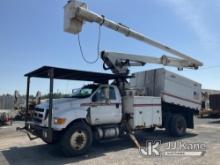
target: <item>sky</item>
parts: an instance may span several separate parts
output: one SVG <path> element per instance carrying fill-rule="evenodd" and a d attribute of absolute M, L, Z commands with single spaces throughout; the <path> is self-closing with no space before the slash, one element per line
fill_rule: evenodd
<path fill-rule="evenodd" d="M 203 62 L 204 66 L 198 70 L 192 70 L 186 69 L 180 72 L 175 68 L 166 67 L 166 69 L 187 77 L 202 84 L 203 88 L 214 89 L 220 90 L 220 78 L 219 74 L 220 70 L 220 31 L 220 23 L 219 19 L 220 13 L 220 1 L 216 0 L 209 1 L 205 0 L 137 0 L 139 1 L 117 0 L 92 0 L 94 1 L 84 0 L 88 5 L 89 9 L 103 15 L 108 18 L 121 23 L 140 32 L 153 39 L 168 45 Z M 63 27 L 64 15 L 63 6 L 66 4 L 67 0 L 1 0 L 0 5 L 0 90 L 0 94 L 9 93 L 13 94 L 14 90 L 18 90 L 21 94 L 25 94 L 26 88 L 26 80 L 24 74 L 45 65 L 83 70 L 103 72 L 101 58 L 94 64 L 88 64 L 82 59 L 78 45 L 77 36 L 64 32 Z M 101 27 L 101 37 L 100 50 L 105 50 L 159 57 L 165 53 L 133 39 L 122 35 L 104 27 Z M 95 60 L 97 53 L 98 25 L 93 23 L 86 23 L 80 35 L 83 51 L 88 60 Z M 86 82 L 55 81 L 55 92 L 60 91 L 66 93 L 71 92 L 72 89 L 79 87 Z M 31 88 L 31 93 L 35 93 L 39 90 L 43 93 L 47 93 L 49 84 L 47 80 L 42 80 L 32 79 Z M 141 71 L 156 68 L 163 67 L 160 65 L 149 64 L 142 67 L 136 68 L 132 68 L 131 72 Z"/>

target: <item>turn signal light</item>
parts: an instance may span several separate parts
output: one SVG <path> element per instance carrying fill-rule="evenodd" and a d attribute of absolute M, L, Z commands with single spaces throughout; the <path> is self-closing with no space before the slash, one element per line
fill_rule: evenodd
<path fill-rule="evenodd" d="M 64 118 L 54 118 L 54 124 L 61 125 L 63 125 L 65 123 L 66 119 Z"/>

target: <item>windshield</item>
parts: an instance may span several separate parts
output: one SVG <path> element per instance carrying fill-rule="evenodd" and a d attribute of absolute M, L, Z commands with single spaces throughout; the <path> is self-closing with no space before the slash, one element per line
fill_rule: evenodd
<path fill-rule="evenodd" d="M 83 98 L 90 97 L 93 93 L 98 87 L 98 85 L 89 85 L 85 86 L 80 89 L 73 90 L 72 98 Z"/>

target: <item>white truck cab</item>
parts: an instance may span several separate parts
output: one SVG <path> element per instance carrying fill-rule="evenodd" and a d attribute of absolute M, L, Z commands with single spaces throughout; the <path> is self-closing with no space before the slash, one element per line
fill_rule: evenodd
<path fill-rule="evenodd" d="M 113 85 L 95 84 L 92 84 L 84 86 L 68 98 L 54 99 L 53 102 L 53 117 L 52 128 L 57 131 L 61 131 L 65 129 L 70 123 L 78 119 L 85 119 L 88 123 L 92 125 L 109 124 L 113 124 L 120 123 L 122 118 L 122 114 L 121 97 L 119 91 L 117 87 Z M 34 113 L 33 120 L 35 124 L 44 127 L 48 127 L 48 122 L 47 117 L 48 113 L 49 101 L 46 101 L 36 106 Z M 88 118 L 88 109 L 90 112 L 90 118 Z M 108 98 L 106 98 L 106 92 L 108 92 Z"/>

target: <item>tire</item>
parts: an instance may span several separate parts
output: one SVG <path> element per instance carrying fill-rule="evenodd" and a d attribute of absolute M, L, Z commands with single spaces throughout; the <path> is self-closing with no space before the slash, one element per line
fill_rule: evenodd
<path fill-rule="evenodd" d="M 170 135 L 176 137 L 180 137 L 185 135 L 186 133 L 186 129 L 187 127 L 185 118 L 181 115 L 177 114 L 175 115 L 173 115 L 170 121 L 169 130 Z"/>
<path fill-rule="evenodd" d="M 145 128 L 144 131 L 147 132 L 153 132 L 155 129 L 155 127 L 150 127 L 152 128 Z"/>
<path fill-rule="evenodd" d="M 91 129 L 86 123 L 82 122 L 76 122 L 78 123 L 73 123 L 73 125 L 68 128 L 62 137 L 60 143 L 61 149 L 64 154 L 69 157 L 72 156 L 76 156 L 81 155 L 87 152 L 90 147 L 92 143 L 92 140 L 93 138 Z"/>

